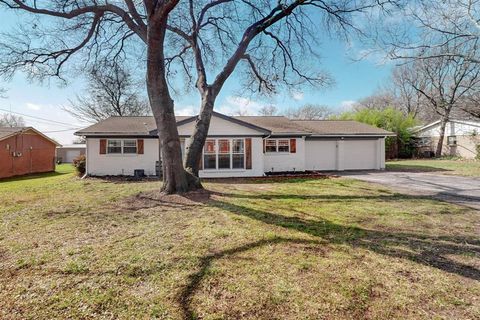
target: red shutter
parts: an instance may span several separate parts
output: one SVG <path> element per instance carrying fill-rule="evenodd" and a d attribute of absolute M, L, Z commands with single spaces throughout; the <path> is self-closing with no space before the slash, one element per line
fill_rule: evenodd
<path fill-rule="evenodd" d="M 138 139 L 137 142 L 137 154 L 144 154 L 144 140 L 142 139 Z"/>
<path fill-rule="evenodd" d="M 290 139 L 290 153 L 296 153 L 296 139 Z"/>
<path fill-rule="evenodd" d="M 106 139 L 100 139 L 100 148 L 99 153 L 102 154 L 106 154 Z"/>
<path fill-rule="evenodd" d="M 245 144 L 246 162 L 246 169 L 252 169 L 252 139 L 250 138 L 246 138 L 245 140 Z"/>

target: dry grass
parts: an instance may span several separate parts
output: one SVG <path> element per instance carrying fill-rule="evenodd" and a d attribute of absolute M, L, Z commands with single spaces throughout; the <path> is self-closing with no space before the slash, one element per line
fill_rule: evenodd
<path fill-rule="evenodd" d="M 472 319 L 480 317 L 480 229 L 478 212 L 426 198 L 400 195 L 365 183 L 341 178 L 337 179 L 271 181 L 255 183 L 249 181 L 209 182 L 206 187 L 212 192 L 202 192 L 184 197 L 161 197 L 153 191 L 159 184 L 155 182 L 115 183 L 92 179 L 83 181 L 74 177 L 65 166 L 62 174 L 45 176 L 30 180 L 12 180 L 0 183 L 0 218 L 0 318 L 13 319 L 96 318 L 149 319 L 440 319 Z"/>
<path fill-rule="evenodd" d="M 474 177 L 480 177 L 480 160 L 448 159 L 425 159 L 423 160 L 409 160 L 391 161 L 387 162 L 387 169 L 393 171 L 420 172 L 433 172 L 451 175 L 456 175 Z"/>

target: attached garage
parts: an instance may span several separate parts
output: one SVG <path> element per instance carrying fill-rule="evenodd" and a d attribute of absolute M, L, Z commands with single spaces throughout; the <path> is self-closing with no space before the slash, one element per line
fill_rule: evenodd
<path fill-rule="evenodd" d="M 377 170 L 385 168 L 384 137 L 368 137 L 364 138 L 358 137 L 338 137 L 336 138 L 306 138 L 306 152 L 305 156 L 306 170 L 329 171 L 340 170 Z"/>
<path fill-rule="evenodd" d="M 337 170 L 337 140 L 306 140 L 305 155 L 305 160 L 306 170 Z"/>

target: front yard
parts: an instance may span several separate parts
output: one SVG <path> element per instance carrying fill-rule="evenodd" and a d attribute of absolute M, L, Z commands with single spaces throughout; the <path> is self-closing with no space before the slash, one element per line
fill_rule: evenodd
<path fill-rule="evenodd" d="M 395 171 L 416 172 L 433 172 L 437 173 L 455 175 L 475 177 L 480 177 L 480 160 L 464 160 L 460 159 L 456 160 L 440 159 L 420 159 L 418 160 L 410 160 L 388 161 L 386 165 L 387 170 Z"/>
<path fill-rule="evenodd" d="M 480 219 L 477 211 L 421 197 L 400 195 L 378 186 L 344 178 L 276 181 L 229 180 L 213 181 L 204 184 L 212 193 L 200 192 L 185 198 L 177 196 L 159 197 L 152 191 L 159 186 L 158 182 L 124 182 L 93 179 L 81 180 L 75 177 L 68 165 L 62 165 L 57 173 L 0 182 L 0 318 L 11 319 L 97 318 L 148 319 L 430 319 L 480 319 Z"/>

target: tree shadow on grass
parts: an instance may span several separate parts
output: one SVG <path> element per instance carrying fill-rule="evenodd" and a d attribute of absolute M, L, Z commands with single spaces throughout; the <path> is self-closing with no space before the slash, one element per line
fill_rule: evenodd
<path fill-rule="evenodd" d="M 265 239 L 250 243 L 237 247 L 220 251 L 206 255 L 200 258 L 199 267 L 198 271 L 190 275 L 188 279 L 188 283 L 179 294 L 178 301 L 181 306 L 184 319 L 196 319 L 196 314 L 192 307 L 192 299 L 199 287 L 201 282 L 207 274 L 209 269 L 214 261 L 226 258 L 231 258 L 237 254 L 245 252 L 268 245 L 284 243 L 306 245 L 321 245 L 320 241 L 300 239 L 276 237 L 269 239 Z"/>
<path fill-rule="evenodd" d="M 395 172 L 419 172 L 417 173 L 426 172 L 444 172 L 453 171 L 453 170 L 442 168 L 424 165 L 419 165 L 395 163 L 390 163 L 392 164 L 387 163 L 386 166 L 386 171 Z"/>
<path fill-rule="evenodd" d="M 453 237 L 448 236 L 434 237 L 427 235 L 411 233 L 396 233 L 365 229 L 340 225 L 325 219 L 308 220 L 297 217 L 287 217 L 277 213 L 254 209 L 222 201 L 213 201 L 212 205 L 235 214 L 248 217 L 270 225 L 274 225 L 304 233 L 327 240 L 331 243 L 342 244 L 347 244 L 353 247 L 364 248 L 383 255 L 405 259 L 428 266 L 436 268 L 446 272 L 463 276 L 480 282 L 480 270 L 471 266 L 445 258 L 446 255 L 453 254 L 480 255 L 480 239 L 471 237 Z"/>
<path fill-rule="evenodd" d="M 201 257 L 198 271 L 189 277 L 188 283 L 180 293 L 178 300 L 183 312 L 184 319 L 194 319 L 196 316 L 191 304 L 194 296 L 212 263 L 216 260 L 227 258 L 232 258 L 235 254 L 245 252 L 272 243 L 293 243 L 321 245 L 325 243 L 340 244 L 346 244 L 354 248 L 359 248 L 369 250 L 375 253 L 390 257 L 404 259 L 449 273 L 480 281 L 480 270 L 474 267 L 448 258 L 449 254 L 456 255 L 462 254 L 470 256 L 480 256 L 480 240 L 472 237 L 441 236 L 437 237 L 421 234 L 387 232 L 340 225 L 325 219 L 308 220 L 297 217 L 289 217 L 270 211 L 258 210 L 216 199 L 212 199 L 209 204 L 214 207 L 271 225 L 301 232 L 318 238 L 318 240 L 309 240 L 285 238 L 277 238 L 250 243 L 242 246 L 213 253 Z M 346 196 L 335 196 L 344 200 L 348 198 L 353 200 L 366 197 Z M 297 196 L 303 200 L 319 196 Z M 379 196 L 381 200 L 388 199 L 388 196 Z M 263 199 L 263 195 L 254 195 L 254 197 Z"/>

